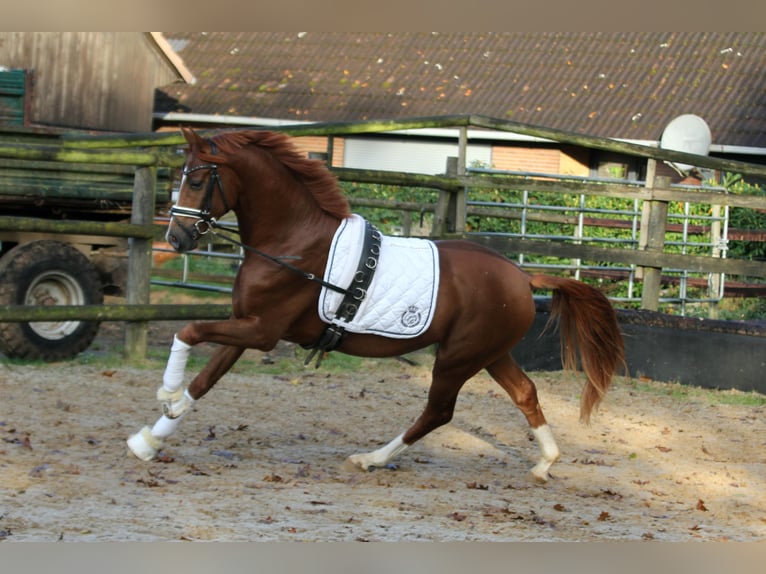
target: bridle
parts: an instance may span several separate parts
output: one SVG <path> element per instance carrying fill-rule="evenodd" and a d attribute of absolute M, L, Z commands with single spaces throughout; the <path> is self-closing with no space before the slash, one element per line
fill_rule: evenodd
<path fill-rule="evenodd" d="M 217 164 L 211 163 L 188 168 L 184 167 L 182 174 L 186 177 L 198 171 L 207 170 L 211 171 L 207 184 L 202 204 L 200 208 L 193 208 L 174 205 L 170 209 L 170 218 L 179 217 L 194 218 L 193 229 L 190 233 L 193 240 L 197 240 L 201 237 L 206 234 L 217 225 L 217 221 L 212 215 L 211 211 L 213 198 L 216 188 L 220 189 L 220 195 L 224 204 L 225 212 L 229 212 L 229 208 L 226 198 L 221 180 L 218 173 L 218 168 Z M 188 230 L 183 226 L 179 226 L 183 230 L 189 234 Z"/>
<path fill-rule="evenodd" d="M 189 168 L 184 167 L 182 173 L 185 176 L 201 170 L 209 170 L 210 174 L 202 204 L 200 208 L 193 208 L 174 205 L 169 210 L 171 221 L 175 217 L 195 218 L 191 233 L 185 226 L 179 225 L 181 230 L 190 235 L 195 242 L 209 232 L 244 249 L 294 272 L 313 282 L 318 283 L 330 289 L 348 296 L 350 291 L 325 281 L 321 278 L 312 273 L 305 271 L 286 262 L 285 259 L 300 259 L 300 257 L 292 256 L 275 256 L 268 254 L 231 237 L 217 233 L 216 229 L 221 227 L 211 213 L 213 196 L 217 187 L 220 193 L 226 213 L 230 210 L 218 172 L 218 165 L 214 163 L 208 163 Z M 208 140 L 211 154 L 215 155 L 218 150 L 212 140 Z"/>

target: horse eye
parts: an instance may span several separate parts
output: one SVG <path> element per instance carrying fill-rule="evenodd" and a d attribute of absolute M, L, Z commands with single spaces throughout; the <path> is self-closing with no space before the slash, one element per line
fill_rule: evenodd
<path fill-rule="evenodd" d="M 203 184 L 203 180 L 201 179 L 199 180 L 190 180 L 189 182 L 189 186 L 191 190 L 197 191 L 201 189 L 202 189 Z"/>

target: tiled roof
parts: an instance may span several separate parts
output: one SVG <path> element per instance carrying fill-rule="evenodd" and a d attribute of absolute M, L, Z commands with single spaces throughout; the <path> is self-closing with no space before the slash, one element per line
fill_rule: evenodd
<path fill-rule="evenodd" d="M 303 121 L 341 121 L 462 114 L 478 114 L 599 136 L 656 141 L 671 118 L 691 112 L 705 118 L 711 129 L 714 144 L 766 147 L 766 33 L 661 32 L 645 33 L 437 33 L 415 32 L 378 33 L 322 32 L 290 33 L 280 32 L 164 33 L 197 80 L 194 85 L 169 85 L 157 97 L 156 112 L 177 111 Z"/>

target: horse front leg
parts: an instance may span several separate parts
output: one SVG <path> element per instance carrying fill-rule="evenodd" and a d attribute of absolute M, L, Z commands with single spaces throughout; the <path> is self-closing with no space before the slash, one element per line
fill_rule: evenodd
<path fill-rule="evenodd" d="M 127 439 L 129 450 L 139 458 L 146 461 L 152 460 L 160 449 L 164 441 L 176 431 L 181 419 L 202 396 L 209 391 L 240 357 L 247 347 L 269 351 L 276 345 L 282 332 L 280 322 L 259 317 L 243 317 L 219 321 L 189 323 L 176 334 L 160 388 L 157 392 L 157 398 L 161 401 L 163 414 L 152 427 L 145 427 Z M 183 388 L 184 375 L 191 348 L 200 342 L 209 342 L 221 345 L 213 354 L 203 370 L 196 376 L 187 389 Z"/>
<path fill-rule="evenodd" d="M 185 370 L 192 345 L 185 344 L 176 334 L 163 377 L 163 382 L 157 393 L 157 398 L 160 402 L 163 414 L 152 427 L 145 427 L 128 439 L 127 443 L 130 451 L 141 460 L 149 461 L 156 457 L 165 440 L 176 431 L 183 416 L 189 412 L 195 401 L 207 393 L 221 377 L 225 374 L 244 352 L 244 347 L 221 346 L 216 350 L 204 369 L 196 376 L 187 389 L 183 388 Z"/>

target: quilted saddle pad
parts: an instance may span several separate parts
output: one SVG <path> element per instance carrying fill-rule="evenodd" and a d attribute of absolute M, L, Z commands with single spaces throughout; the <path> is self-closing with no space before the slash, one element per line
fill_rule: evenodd
<path fill-rule="evenodd" d="M 337 324 L 352 333 L 368 333 L 394 338 L 411 338 L 420 335 L 427 330 L 431 323 L 436 305 L 439 285 L 439 254 L 435 244 L 427 239 L 394 237 L 383 235 L 378 264 L 366 295 L 352 321 L 348 322 L 336 318 L 336 312 L 344 295 L 324 286 L 320 294 L 318 308 L 320 317 L 324 322 Z M 366 221 L 356 213 L 342 221 L 334 236 L 330 249 L 324 279 L 328 283 L 345 288 L 351 284 L 361 256 Z"/>

